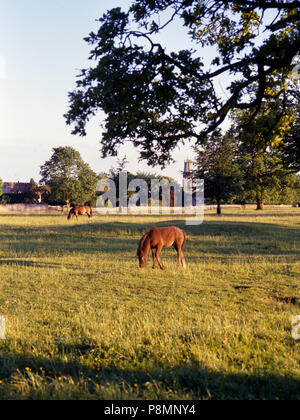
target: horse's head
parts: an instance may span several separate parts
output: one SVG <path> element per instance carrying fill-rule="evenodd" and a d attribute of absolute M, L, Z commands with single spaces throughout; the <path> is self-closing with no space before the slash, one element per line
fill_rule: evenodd
<path fill-rule="evenodd" d="M 147 255 L 144 255 L 146 254 L 142 251 L 143 250 L 139 248 L 137 251 L 137 255 L 139 260 L 139 267 L 142 268 L 146 267 L 147 261 Z"/>

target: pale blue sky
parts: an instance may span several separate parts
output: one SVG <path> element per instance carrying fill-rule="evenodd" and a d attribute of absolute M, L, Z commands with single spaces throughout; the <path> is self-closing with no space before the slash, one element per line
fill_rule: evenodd
<path fill-rule="evenodd" d="M 97 29 L 99 25 L 95 20 L 103 15 L 106 10 L 119 6 L 126 8 L 129 1 L 124 0 L 15 0 L 11 2 L 0 0 L 0 177 L 5 181 L 28 181 L 32 177 L 38 182 L 40 166 L 51 156 L 53 147 L 70 145 L 79 151 L 84 159 L 96 172 L 107 171 L 117 163 L 115 158 L 100 159 L 100 131 L 98 127 L 101 121 L 95 118 L 89 125 L 87 137 L 72 136 L 70 127 L 66 126 L 63 115 L 68 109 L 68 92 L 74 89 L 77 75 L 80 69 L 90 65 L 88 58 L 90 48 L 83 39 L 93 30 Z M 192 148 L 187 145 L 175 151 L 174 156 L 177 162 L 162 172 L 179 180 L 185 159 L 193 157 Z M 181 24 L 166 32 L 162 42 L 171 49 L 192 47 L 186 40 Z M 145 162 L 138 163 L 137 153 L 130 144 L 120 148 L 120 157 L 126 155 L 129 162 L 127 169 L 133 171 L 143 170 L 160 173 L 160 168 L 149 168 Z"/>
<path fill-rule="evenodd" d="M 5 181 L 28 181 L 32 176 L 37 182 L 40 178 L 39 172 L 40 166 L 50 157 L 53 147 L 69 145 L 77 149 L 85 160 L 97 172 L 106 171 L 117 162 L 115 158 L 101 159 L 99 150 L 100 131 L 98 127 L 99 120 L 94 120 L 89 124 L 87 137 L 72 136 L 70 127 L 66 126 L 63 115 L 68 109 L 68 94 L 75 86 L 76 76 L 80 69 L 88 65 L 89 46 L 82 39 L 98 27 L 96 20 L 108 9 L 119 6 L 126 7 L 129 1 L 111 0 L 16 0 L 12 2 L 0 0 L 0 62 L 2 70 L 0 74 L 0 177 Z M 160 168 L 148 168 L 146 163 L 138 163 L 136 151 L 129 145 L 121 147 L 121 157 L 126 154 L 129 163 L 128 170 L 143 170 L 160 173 Z M 176 164 L 163 171 L 167 175 L 179 178 L 185 157 L 192 156 L 190 148 L 186 147 L 174 153 Z M 180 30 L 177 36 L 167 35 L 170 46 L 180 44 Z M 5 60 L 5 79 L 3 72 Z"/>

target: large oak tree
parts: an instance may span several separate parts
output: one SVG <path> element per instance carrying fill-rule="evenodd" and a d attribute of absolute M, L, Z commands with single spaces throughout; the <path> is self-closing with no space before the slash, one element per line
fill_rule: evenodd
<path fill-rule="evenodd" d="M 232 110 L 248 110 L 253 120 L 259 112 L 262 103 L 275 95 L 280 109 L 284 109 L 286 100 L 286 80 L 293 66 L 292 60 L 300 49 L 300 1 L 264 0 L 233 1 L 217 0 L 133 0 L 128 12 L 117 8 L 108 11 L 99 21 L 99 30 L 90 34 L 85 40 L 92 46 L 90 58 L 94 63 L 90 68 L 81 70 L 75 91 L 69 93 L 70 108 L 66 115 L 66 122 L 74 126 L 73 134 L 86 135 L 86 124 L 100 109 L 106 114 L 101 142 L 103 156 L 116 155 L 119 146 L 129 140 L 139 149 L 141 157 L 147 160 L 149 164 L 164 166 L 171 157 L 173 149 L 186 139 L 193 139 L 200 145 L 204 137 L 221 125 Z M 168 53 L 167 47 L 158 41 L 161 33 L 172 24 L 185 26 L 192 48 Z M 209 67 L 205 66 L 203 57 L 206 46 L 215 47 L 215 56 Z M 224 84 L 228 83 L 226 95 L 219 95 L 216 82 L 221 77 Z"/>

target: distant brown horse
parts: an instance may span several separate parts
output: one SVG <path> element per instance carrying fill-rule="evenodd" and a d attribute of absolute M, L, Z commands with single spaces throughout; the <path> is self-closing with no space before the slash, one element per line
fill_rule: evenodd
<path fill-rule="evenodd" d="M 75 206 L 70 209 L 67 219 L 69 220 L 76 216 L 76 220 L 78 217 L 78 215 L 83 215 L 87 214 L 87 215 L 90 219 L 92 216 L 92 208 L 89 206 Z"/>
<path fill-rule="evenodd" d="M 183 254 L 183 250 L 185 245 L 186 240 L 186 236 L 184 231 L 175 226 L 169 227 L 154 227 L 148 232 L 144 234 L 139 243 L 137 254 L 139 260 L 139 264 L 140 268 L 146 267 L 147 262 L 148 254 L 150 247 L 152 251 L 153 263 L 153 268 L 156 268 L 157 261 L 161 269 L 165 269 L 160 259 L 160 253 L 163 248 L 171 247 L 173 245 L 177 252 L 178 260 L 177 260 L 179 268 L 181 263 L 184 269 L 185 267 L 185 262 Z"/>

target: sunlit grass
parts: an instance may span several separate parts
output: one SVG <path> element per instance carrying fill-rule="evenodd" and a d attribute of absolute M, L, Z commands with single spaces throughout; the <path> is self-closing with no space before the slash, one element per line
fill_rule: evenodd
<path fill-rule="evenodd" d="M 136 216 L 80 218 L 69 223 L 64 215 L 0 215 L 0 314 L 6 318 L 7 339 L 0 342 L 0 398 L 30 398 L 43 399 L 74 398 L 133 399 L 300 398 L 300 342 L 293 340 L 291 334 L 293 316 L 300 315 L 299 297 L 300 209 L 270 209 L 263 212 L 226 209 L 222 218 L 210 211 L 206 213 L 204 225 L 185 226 L 184 217 L 150 217 Z M 167 270 L 152 270 L 150 260 L 146 269 L 139 270 L 135 250 L 141 236 L 152 224 L 165 225 L 174 224 L 187 230 L 186 254 L 187 270 L 177 270 L 174 248 L 163 250 L 162 258 Z"/>

